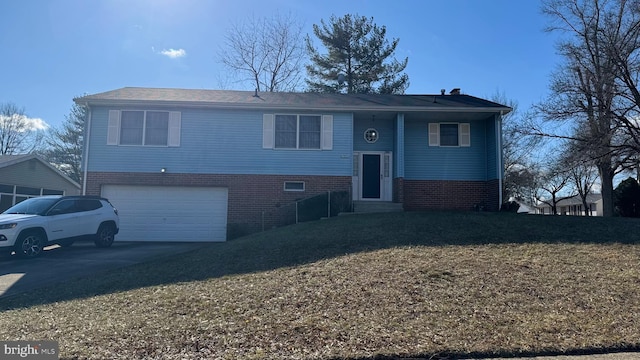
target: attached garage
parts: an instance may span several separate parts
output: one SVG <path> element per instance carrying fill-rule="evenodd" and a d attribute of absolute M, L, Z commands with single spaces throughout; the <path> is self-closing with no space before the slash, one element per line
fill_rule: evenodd
<path fill-rule="evenodd" d="M 116 241 L 176 241 L 191 242 L 226 241 L 228 188 L 200 187 L 159 186 L 117 185 L 103 185 L 101 192 L 102 196 L 107 198 L 118 210 L 120 218 L 120 233 L 116 236 Z"/>

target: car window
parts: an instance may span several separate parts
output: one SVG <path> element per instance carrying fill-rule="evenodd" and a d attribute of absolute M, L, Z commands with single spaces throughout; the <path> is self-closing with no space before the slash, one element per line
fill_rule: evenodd
<path fill-rule="evenodd" d="M 65 214 L 76 212 L 80 210 L 79 209 L 76 205 L 76 200 L 70 199 L 66 200 L 63 200 L 58 203 L 48 211 L 49 216 L 50 215 L 54 215 Z"/>
<path fill-rule="evenodd" d="M 82 211 L 90 211 L 98 209 L 102 207 L 102 205 L 100 201 L 95 199 L 80 199 L 77 204 L 81 212 Z"/>
<path fill-rule="evenodd" d="M 4 213 L 7 214 L 21 214 L 42 215 L 46 212 L 48 208 L 56 202 L 59 198 L 32 198 L 23 201 L 6 210 Z"/>

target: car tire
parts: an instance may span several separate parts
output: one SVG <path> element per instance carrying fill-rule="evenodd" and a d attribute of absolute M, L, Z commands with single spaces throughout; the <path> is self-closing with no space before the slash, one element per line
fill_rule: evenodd
<path fill-rule="evenodd" d="M 99 228 L 95 238 L 94 242 L 97 247 L 104 248 L 109 247 L 113 244 L 116 232 L 115 226 L 111 224 L 102 224 Z"/>
<path fill-rule="evenodd" d="M 45 241 L 43 235 L 39 232 L 35 231 L 31 231 L 20 235 L 14 249 L 17 256 L 24 258 L 34 258 L 40 256 L 42 253 L 45 245 Z"/>

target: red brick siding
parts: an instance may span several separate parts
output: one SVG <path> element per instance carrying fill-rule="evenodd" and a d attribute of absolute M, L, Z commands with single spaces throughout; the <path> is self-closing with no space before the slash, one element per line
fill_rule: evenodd
<path fill-rule="evenodd" d="M 498 211 L 501 205 L 500 201 L 504 202 L 504 199 L 500 199 L 500 195 L 501 189 L 500 185 L 499 180 L 495 179 L 487 182 L 488 202 L 489 206 L 488 206 L 487 210 L 492 211 Z"/>
<path fill-rule="evenodd" d="M 286 223 L 285 217 L 293 217 L 295 207 L 291 205 L 297 200 L 308 197 L 328 191 L 343 191 L 351 189 L 351 176 L 251 175 L 195 174 L 127 173 L 89 172 L 87 178 L 87 187 L 86 194 L 91 195 L 100 195 L 102 185 L 131 185 L 164 186 L 223 187 L 228 188 L 228 214 L 227 218 L 229 237 L 259 231 L 263 228 L 269 228 Z M 305 192 L 290 192 L 283 189 L 285 181 L 305 181 Z"/>
<path fill-rule="evenodd" d="M 402 178 L 394 178 L 393 181 L 393 202 L 396 203 L 403 203 L 404 201 L 404 179 Z"/>
<path fill-rule="evenodd" d="M 494 180 L 486 182 L 482 181 L 443 181 L 421 180 L 405 180 L 403 181 L 404 191 L 404 208 L 409 211 L 424 210 L 472 210 L 480 206 L 485 210 L 490 211 L 494 211 L 498 210 L 498 181 Z"/>

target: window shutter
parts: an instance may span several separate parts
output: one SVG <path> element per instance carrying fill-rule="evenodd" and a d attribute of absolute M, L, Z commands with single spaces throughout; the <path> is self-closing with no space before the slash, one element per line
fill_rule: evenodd
<path fill-rule="evenodd" d="M 108 124 L 107 145 L 118 145 L 119 141 L 120 121 L 120 110 L 109 110 Z"/>
<path fill-rule="evenodd" d="M 270 149 L 274 148 L 274 114 L 263 114 L 263 148 Z"/>
<path fill-rule="evenodd" d="M 179 147 L 181 139 L 181 112 L 169 112 L 168 139 L 168 147 Z"/>
<path fill-rule="evenodd" d="M 439 146 L 439 123 L 429 123 L 428 129 L 429 131 L 428 138 L 429 136 L 429 146 Z"/>
<path fill-rule="evenodd" d="M 464 147 L 469 147 L 470 145 L 470 124 L 468 123 L 460 123 L 459 126 L 459 146 Z"/>
<path fill-rule="evenodd" d="M 322 123 L 321 146 L 321 150 L 332 150 L 333 146 L 333 115 L 322 115 Z"/>

